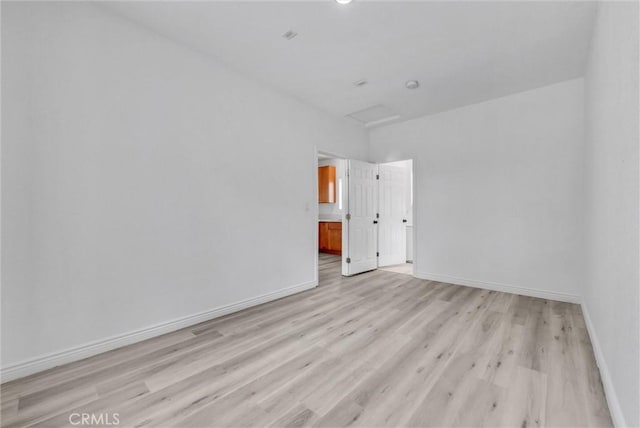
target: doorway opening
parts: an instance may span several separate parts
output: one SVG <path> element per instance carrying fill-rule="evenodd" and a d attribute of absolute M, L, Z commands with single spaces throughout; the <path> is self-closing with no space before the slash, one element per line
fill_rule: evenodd
<path fill-rule="evenodd" d="M 345 245 L 346 241 L 346 229 L 343 225 L 345 221 L 347 197 L 346 193 L 347 173 L 348 160 L 340 155 L 318 151 L 316 160 L 317 178 L 317 196 L 318 210 L 316 233 L 316 272 L 319 283 L 329 280 L 339 280 L 344 271 L 347 260 Z"/>
<path fill-rule="evenodd" d="M 377 164 L 346 158 L 323 152 L 317 152 L 318 211 L 317 244 L 318 268 L 332 266 L 336 273 L 339 262 L 341 276 L 350 276 L 377 269 L 399 273 L 413 275 L 414 245 L 413 170 L 413 160 L 408 160 Z"/>

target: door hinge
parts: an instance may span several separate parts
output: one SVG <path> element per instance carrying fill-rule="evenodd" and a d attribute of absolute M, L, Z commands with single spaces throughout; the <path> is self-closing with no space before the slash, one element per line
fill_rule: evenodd
<path fill-rule="evenodd" d="M 351 219 L 351 214 L 349 213 L 346 214 L 346 219 L 349 220 Z"/>
<path fill-rule="evenodd" d="M 379 213 L 376 213 L 376 218 L 379 218 Z"/>
<path fill-rule="evenodd" d="M 379 174 L 376 174 L 376 178 L 378 181 L 380 177 Z"/>
<path fill-rule="evenodd" d="M 351 262 L 351 258 L 349 257 L 346 258 L 346 263 L 350 264 Z"/>
<path fill-rule="evenodd" d="M 376 257 L 379 257 L 379 252 L 376 252 Z"/>

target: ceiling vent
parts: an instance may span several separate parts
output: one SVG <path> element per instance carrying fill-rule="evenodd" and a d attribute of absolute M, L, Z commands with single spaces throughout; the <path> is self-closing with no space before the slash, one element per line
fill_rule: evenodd
<path fill-rule="evenodd" d="M 348 114 L 347 116 L 367 126 L 371 126 L 387 122 L 393 120 L 398 119 L 400 116 L 396 114 L 393 110 L 386 106 L 382 105 L 377 105 L 365 109 Z"/>
<path fill-rule="evenodd" d="M 298 35 L 298 33 L 292 30 L 290 30 L 281 35 L 283 36 L 282 37 L 288 40 L 290 40 L 294 38 Z"/>

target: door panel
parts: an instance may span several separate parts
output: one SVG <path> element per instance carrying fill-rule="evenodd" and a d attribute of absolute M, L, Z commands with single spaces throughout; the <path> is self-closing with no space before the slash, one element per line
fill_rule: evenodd
<path fill-rule="evenodd" d="M 379 164 L 379 171 L 379 239 L 378 243 L 379 259 L 379 266 L 386 266 L 406 263 L 406 225 L 405 221 L 407 212 L 409 191 L 408 186 L 408 169 L 403 166 L 384 164 Z"/>
<path fill-rule="evenodd" d="M 351 259 L 347 266 L 347 274 L 352 275 L 377 268 L 377 228 L 375 223 L 377 204 L 377 182 L 376 178 L 377 170 L 377 165 L 353 160 L 348 160 L 348 212 L 351 218 L 347 221 L 348 235 L 348 249 L 347 256 Z"/>

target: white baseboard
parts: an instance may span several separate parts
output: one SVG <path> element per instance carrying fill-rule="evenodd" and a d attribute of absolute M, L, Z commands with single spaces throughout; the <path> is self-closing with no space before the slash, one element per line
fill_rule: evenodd
<path fill-rule="evenodd" d="M 596 363 L 599 369 L 602 382 L 609 410 L 615 427 L 627 427 L 627 425 L 618 400 L 617 396 L 604 356 L 586 304 L 582 301 L 581 306 L 585 322 L 595 355 Z"/>
<path fill-rule="evenodd" d="M 307 290 L 317 286 L 317 281 L 310 281 L 238 302 L 180 318 L 164 322 L 137 330 L 81 345 L 61 351 L 41 356 L 8 366 L 0 369 L 0 378 L 2 383 L 20 378 L 51 368 L 76 361 L 114 349 L 177 330 L 248 308 Z"/>
<path fill-rule="evenodd" d="M 522 295 L 546 299 L 578 304 L 582 301 L 579 296 L 570 294 L 538 289 L 534 289 L 498 283 L 474 280 L 446 275 L 423 272 L 415 272 L 414 276 L 423 279 L 453 284 L 485 289 L 509 293 Z"/>

